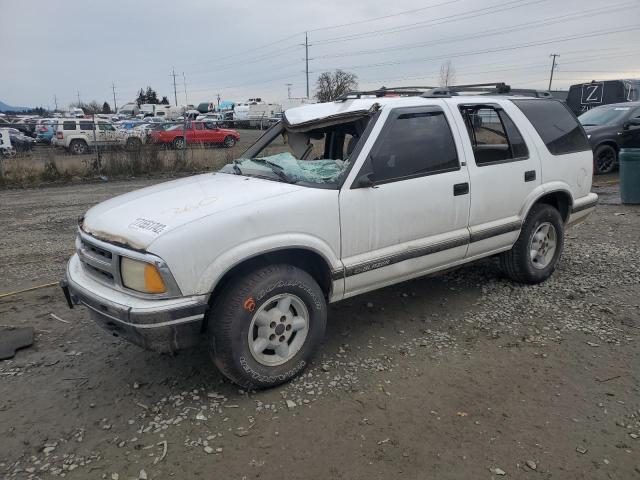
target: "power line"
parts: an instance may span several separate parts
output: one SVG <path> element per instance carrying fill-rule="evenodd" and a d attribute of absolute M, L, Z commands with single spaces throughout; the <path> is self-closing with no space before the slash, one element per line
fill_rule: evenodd
<path fill-rule="evenodd" d="M 414 23 L 381 29 L 324 39 L 317 40 L 316 44 L 321 45 L 346 41 L 374 36 L 386 35 L 424 27 L 443 24 L 461 20 L 465 20 L 478 17 L 540 3 L 546 2 L 547 0 L 512 0 L 491 6 L 456 14 L 448 15 Z"/>
<path fill-rule="evenodd" d="M 316 56 L 315 59 L 336 58 L 382 53 L 392 51 L 431 46 L 496 35 L 504 34 L 529 28 L 537 28 L 573 20 L 599 13 L 613 13 L 626 8 L 630 5 L 640 7 L 636 1 L 632 1 L 610 6 L 588 10 L 584 10 L 578 14 L 574 13 L 559 16 L 549 17 L 542 19 L 510 26 L 497 28 L 471 34 L 458 36 L 427 42 L 423 42 L 404 44 L 391 47 L 387 47 L 334 54 Z"/>
<path fill-rule="evenodd" d="M 594 32 L 577 35 L 561 37 L 541 41 L 505 46 L 481 50 L 459 52 L 430 57 L 406 60 L 401 60 L 359 65 L 352 65 L 348 67 L 337 67 L 335 68 L 348 69 L 368 68 L 398 65 L 403 64 L 454 58 L 482 54 L 499 52 L 544 45 L 572 40 L 586 38 L 608 35 L 611 34 L 622 33 L 639 29 L 640 25 L 630 25 L 608 30 L 601 30 Z"/>

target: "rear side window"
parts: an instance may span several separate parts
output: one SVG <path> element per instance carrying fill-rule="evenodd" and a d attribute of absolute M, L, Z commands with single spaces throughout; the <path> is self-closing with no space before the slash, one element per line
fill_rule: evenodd
<path fill-rule="evenodd" d="M 580 151 L 591 150 L 590 145 L 577 119 L 563 103 L 555 100 L 511 100 L 523 112 L 532 124 L 552 155 L 561 155 Z"/>
<path fill-rule="evenodd" d="M 372 163 L 374 178 L 377 183 L 381 183 L 460 169 L 454 140 L 449 125 L 442 111 L 410 111 L 403 109 L 391 115 L 384 134 L 378 140 L 373 150 Z"/>
<path fill-rule="evenodd" d="M 92 122 L 85 122 L 81 121 L 79 122 L 80 130 L 94 130 L 94 123 Z"/>
<path fill-rule="evenodd" d="M 76 130 L 76 122 L 74 121 L 64 121 L 63 124 L 63 130 Z"/>
<path fill-rule="evenodd" d="M 528 158 L 528 148 L 516 126 L 509 116 L 502 109 L 489 105 L 461 105 L 460 110 L 466 124 L 473 150 L 476 164 L 480 166 L 493 165 Z"/>

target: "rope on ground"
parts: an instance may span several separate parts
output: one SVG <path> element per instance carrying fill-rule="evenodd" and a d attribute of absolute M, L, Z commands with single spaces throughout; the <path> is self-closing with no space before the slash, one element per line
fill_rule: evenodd
<path fill-rule="evenodd" d="M 3 298 L 11 296 L 18 294 L 27 292 L 39 289 L 55 286 L 59 285 L 59 282 L 54 282 L 46 284 L 45 284 L 32 287 L 25 289 L 15 291 L 6 293 L 0 294 L 0 298 Z"/>

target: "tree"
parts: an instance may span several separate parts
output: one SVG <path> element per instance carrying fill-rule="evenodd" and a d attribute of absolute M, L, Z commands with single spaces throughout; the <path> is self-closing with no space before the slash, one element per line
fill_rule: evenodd
<path fill-rule="evenodd" d="M 448 60 L 442 64 L 441 63 L 439 78 L 439 86 L 444 87 L 449 86 L 455 83 L 456 72 L 451 61 L 452 60 Z"/>
<path fill-rule="evenodd" d="M 158 104 L 159 102 L 157 95 L 157 94 L 149 85 L 145 93 L 146 101 L 146 103 L 151 104 Z"/>
<path fill-rule="evenodd" d="M 111 107 L 110 107 L 109 103 L 105 101 L 103 104 L 102 109 L 102 113 L 104 114 L 108 114 L 112 113 Z"/>
<path fill-rule="evenodd" d="M 168 96 L 163 96 L 160 102 L 160 104 L 167 105 L 171 104 L 170 103 L 167 97 Z"/>
<path fill-rule="evenodd" d="M 333 101 L 349 91 L 356 89 L 358 85 L 357 80 L 357 75 L 338 69 L 332 73 L 328 71 L 321 73 L 316 82 L 316 95 L 315 95 L 319 102 L 326 102 Z"/>
<path fill-rule="evenodd" d="M 143 89 L 140 89 L 138 96 L 136 100 L 137 105 L 139 106 L 146 103 L 146 98 L 145 93 Z"/>

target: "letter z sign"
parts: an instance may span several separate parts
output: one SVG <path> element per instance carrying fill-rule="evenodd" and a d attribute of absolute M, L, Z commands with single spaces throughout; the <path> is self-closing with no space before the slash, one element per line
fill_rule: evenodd
<path fill-rule="evenodd" d="M 603 97 L 603 83 L 590 83 L 588 84 L 583 84 L 582 87 L 581 104 L 601 104 Z"/>

